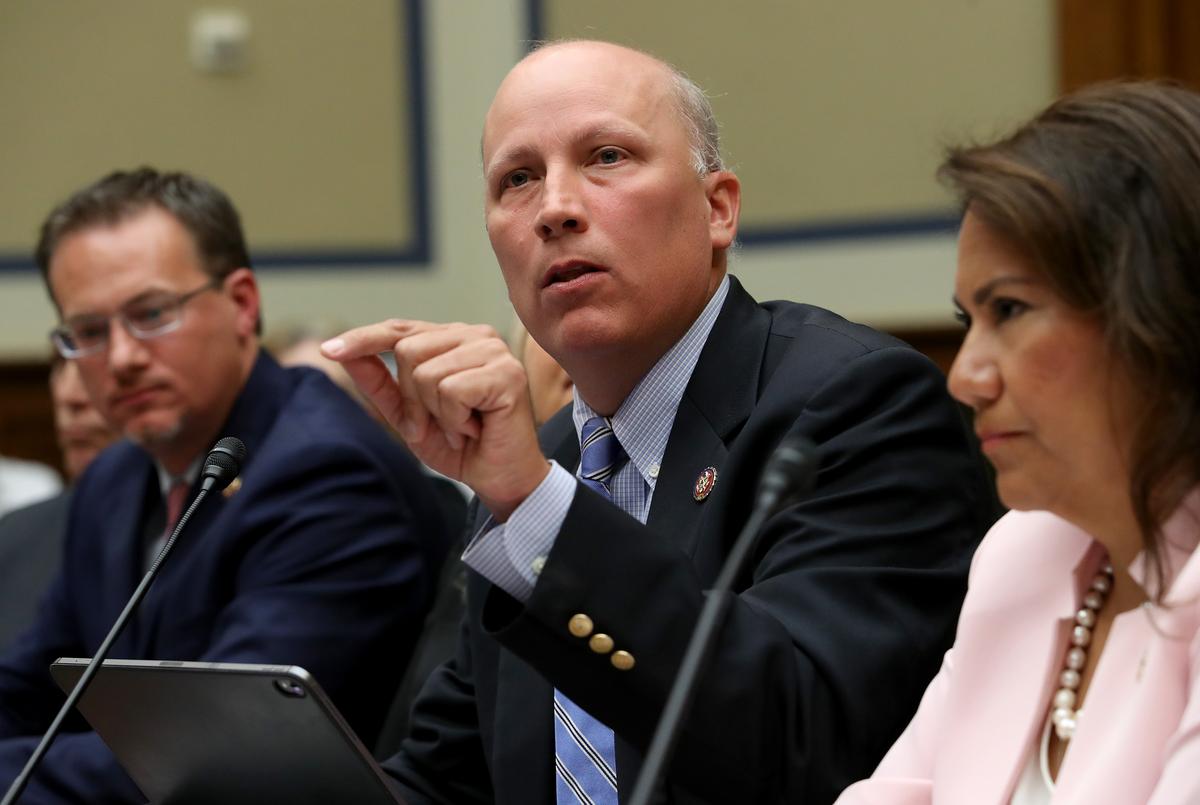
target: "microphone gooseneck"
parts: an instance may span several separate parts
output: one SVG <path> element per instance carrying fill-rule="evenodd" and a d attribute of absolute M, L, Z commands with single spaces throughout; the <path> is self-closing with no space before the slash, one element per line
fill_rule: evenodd
<path fill-rule="evenodd" d="M 738 536 L 713 586 L 708 593 L 657 726 L 630 800 L 630 805 L 648 805 L 662 771 L 672 754 L 700 677 L 706 666 L 716 639 L 725 621 L 731 601 L 727 593 L 743 569 L 757 534 L 767 519 L 785 504 L 810 491 L 815 483 L 818 466 L 818 448 L 796 425 L 783 439 L 766 463 L 757 489 L 751 514 Z"/>
<path fill-rule="evenodd" d="M 774 509 L 811 490 L 817 470 L 817 449 L 811 440 L 801 434 L 789 434 L 779 445 L 770 457 L 764 470 L 757 491 L 756 508 Z"/>
<path fill-rule="evenodd" d="M 207 456 L 202 471 L 203 482 L 196 497 L 181 517 L 147 572 L 97 650 L 21 772 L 12 783 L 0 805 L 13 805 L 25 788 L 44 755 L 60 730 L 63 722 L 87 689 L 113 644 L 144 597 L 181 531 L 193 513 L 211 490 L 222 490 L 237 476 L 247 453 L 243 442 L 235 437 L 221 438 Z"/>

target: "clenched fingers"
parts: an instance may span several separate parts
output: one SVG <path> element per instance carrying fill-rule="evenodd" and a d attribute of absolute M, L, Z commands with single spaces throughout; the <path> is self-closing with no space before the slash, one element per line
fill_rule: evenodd
<path fill-rule="evenodd" d="M 402 433 L 416 429 L 423 432 L 425 418 L 420 410 L 409 412 L 403 391 L 382 360 L 378 357 L 380 353 L 393 351 L 397 342 L 406 336 L 442 326 L 424 322 L 396 319 L 385 321 L 352 329 L 323 343 L 320 350 L 326 357 L 341 363 L 363 394 L 374 404 L 386 421 Z M 412 422 L 410 414 L 416 416 L 416 422 Z"/>

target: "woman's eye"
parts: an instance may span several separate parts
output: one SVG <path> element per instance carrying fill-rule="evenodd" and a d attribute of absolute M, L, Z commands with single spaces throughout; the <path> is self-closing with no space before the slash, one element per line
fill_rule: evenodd
<path fill-rule="evenodd" d="M 1021 301 L 1014 299 L 1003 297 L 998 297 L 992 300 L 991 306 L 995 320 L 999 322 L 1014 318 L 1028 309 L 1028 305 Z"/>
<path fill-rule="evenodd" d="M 953 315 L 956 321 L 960 323 L 964 328 L 969 329 L 971 325 L 971 317 L 966 311 L 960 308 L 956 308 Z"/>

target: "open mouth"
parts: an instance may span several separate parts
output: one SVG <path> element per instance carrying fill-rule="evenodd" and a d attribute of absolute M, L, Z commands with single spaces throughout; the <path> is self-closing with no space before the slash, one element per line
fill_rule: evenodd
<path fill-rule="evenodd" d="M 552 267 L 548 273 L 545 285 L 546 287 L 557 284 L 570 282 L 588 274 L 600 272 L 604 270 L 597 266 L 581 262 L 574 262 L 559 266 Z"/>

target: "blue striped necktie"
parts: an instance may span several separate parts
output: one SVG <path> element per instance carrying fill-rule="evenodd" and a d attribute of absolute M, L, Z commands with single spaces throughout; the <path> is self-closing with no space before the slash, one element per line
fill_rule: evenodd
<path fill-rule="evenodd" d="M 614 735 L 612 730 L 594 718 L 556 689 L 554 695 L 555 758 L 557 805 L 618 805 Z M 579 477 L 582 483 L 612 501 L 610 481 L 627 457 L 606 418 L 594 417 L 585 423 L 581 432 L 581 455 Z"/>

